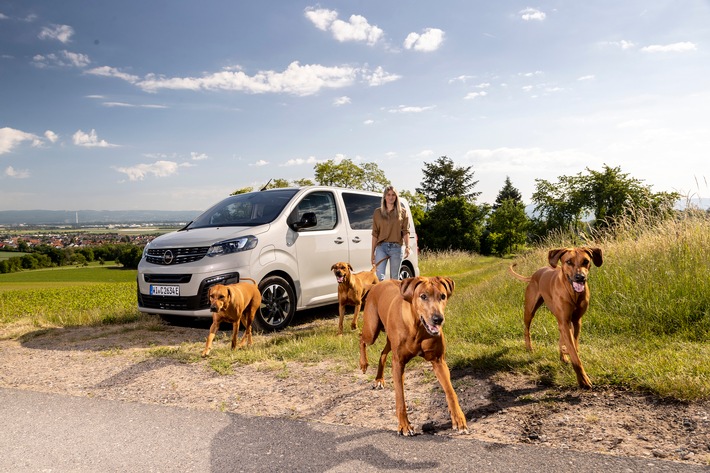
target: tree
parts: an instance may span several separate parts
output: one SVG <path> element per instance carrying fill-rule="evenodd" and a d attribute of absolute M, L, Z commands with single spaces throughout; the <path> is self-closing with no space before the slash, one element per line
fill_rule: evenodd
<path fill-rule="evenodd" d="M 471 252 L 479 252 L 485 217 L 489 210 L 488 206 L 477 206 L 464 197 L 446 197 L 427 213 L 417 230 L 420 246 L 427 250 L 459 250 Z"/>
<path fill-rule="evenodd" d="M 364 173 L 362 187 L 360 189 L 378 192 L 382 192 L 384 188 L 390 185 L 390 181 L 386 178 L 384 171 L 381 170 L 376 163 L 364 163 L 361 167 Z"/>
<path fill-rule="evenodd" d="M 435 163 L 425 163 L 423 171 L 424 178 L 421 182 L 421 187 L 415 190 L 424 195 L 429 208 L 448 197 L 463 197 L 473 202 L 480 192 L 471 192 L 472 188 L 479 182 L 473 180 L 474 171 L 471 171 L 471 166 L 467 167 L 456 167 L 451 159 L 445 156 L 441 156 Z"/>
<path fill-rule="evenodd" d="M 500 190 L 492 207 L 494 211 L 495 210 L 500 207 L 503 202 L 507 200 L 511 199 L 515 202 L 519 202 L 522 203 L 522 196 L 518 189 L 513 186 L 509 176 L 506 176 L 504 187 Z"/>
<path fill-rule="evenodd" d="M 487 223 L 486 232 L 491 252 L 500 256 L 507 254 L 513 253 L 519 245 L 523 245 L 526 241 L 529 224 L 529 219 L 525 212 L 525 207 L 523 203 L 512 198 L 502 201 L 496 209 L 490 215 Z"/>
<path fill-rule="evenodd" d="M 409 192 L 411 191 L 403 190 L 399 192 L 400 197 L 406 199 L 409 205 L 412 220 L 416 228 L 419 227 L 425 216 L 426 204 L 426 199 L 422 194 Z"/>
<path fill-rule="evenodd" d="M 547 230 L 571 226 L 575 228 L 580 227 L 583 216 L 588 215 L 594 219 L 594 226 L 602 228 L 608 226 L 616 219 L 622 217 L 635 218 L 636 212 L 640 210 L 663 216 L 670 216 L 674 205 L 680 194 L 666 192 L 654 193 L 638 179 L 631 178 L 618 167 L 614 168 L 605 165 L 601 172 L 586 169 L 587 175 L 580 173 L 575 176 L 561 176 L 556 184 L 543 180 L 536 180 L 537 187 L 532 199 L 536 205 L 535 209 L 546 223 Z"/>
<path fill-rule="evenodd" d="M 302 179 L 297 179 L 293 181 L 296 186 L 299 187 L 303 187 L 312 186 L 316 184 L 311 180 L 306 178 L 300 178 Z"/>
<path fill-rule="evenodd" d="M 321 185 L 335 186 L 354 189 L 377 191 L 382 191 L 384 187 L 390 184 L 390 181 L 386 179 L 384 172 L 380 170 L 376 163 L 366 163 L 362 166 L 358 166 L 348 159 L 343 159 L 337 164 L 332 159 L 323 163 L 319 163 L 314 166 L 316 182 Z"/>

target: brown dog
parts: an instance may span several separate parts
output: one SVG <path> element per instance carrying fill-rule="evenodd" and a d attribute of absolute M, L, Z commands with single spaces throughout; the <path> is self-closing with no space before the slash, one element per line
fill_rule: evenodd
<path fill-rule="evenodd" d="M 221 322 L 225 321 L 233 323 L 233 330 L 231 346 L 233 351 L 237 346 L 237 339 L 241 321 L 244 323 L 245 331 L 239 344 L 240 349 L 246 342 L 250 347 L 252 343 L 252 323 L 262 300 L 261 295 L 255 280 L 248 278 L 242 278 L 242 281 L 252 281 L 226 285 L 217 284 L 209 288 L 210 309 L 213 315 L 213 321 L 211 325 L 205 348 L 202 353 L 202 357 L 206 357 L 210 353 L 212 344 Z"/>
<path fill-rule="evenodd" d="M 592 263 L 598 267 L 602 265 L 602 250 L 598 248 L 564 248 L 549 250 L 548 257 L 550 266 L 541 268 L 530 277 L 521 276 L 513 270 L 514 264 L 509 269 L 510 273 L 519 280 L 529 283 L 526 289 L 524 308 L 525 342 L 528 350 L 533 351 L 530 335 L 530 324 L 538 308 L 544 303 L 557 319 L 558 327 L 560 333 L 559 346 L 561 361 L 567 363 L 569 358 L 575 371 L 579 386 L 583 388 L 593 387 L 579 359 L 579 338 L 581 330 L 581 319 L 588 307 L 590 294 L 587 282 L 588 273 Z"/>
<path fill-rule="evenodd" d="M 415 433 L 408 419 L 404 396 L 403 375 L 405 366 L 414 356 L 421 356 L 426 360 L 431 362 L 437 378 L 445 393 L 453 430 L 467 432 L 466 418 L 461 409 L 450 379 L 450 372 L 445 359 L 446 342 L 442 331 L 445 306 L 454 289 L 454 281 L 446 277 L 416 277 L 403 280 L 387 280 L 378 284 L 371 289 L 365 306 L 363 328 L 360 340 L 360 366 L 364 374 L 368 366 L 366 347 L 375 342 L 381 330 L 386 331 L 387 341 L 381 353 L 375 383 L 376 389 L 384 386 L 383 372 L 388 354 L 392 350 L 392 377 L 395 390 L 396 410 L 398 421 L 398 434 L 411 436 Z"/>
<path fill-rule="evenodd" d="M 338 334 L 342 336 L 345 311 L 346 305 L 354 305 L 354 313 L 351 328 L 354 331 L 357 327 L 357 322 L 362 303 L 366 294 L 373 285 L 379 282 L 375 272 L 376 265 L 369 271 L 365 271 L 354 273 L 351 265 L 346 262 L 339 262 L 334 264 L 331 268 L 335 275 L 338 285 L 339 319 Z"/>

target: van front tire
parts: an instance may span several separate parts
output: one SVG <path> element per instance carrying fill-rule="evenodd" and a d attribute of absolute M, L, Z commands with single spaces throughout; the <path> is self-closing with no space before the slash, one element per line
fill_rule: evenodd
<path fill-rule="evenodd" d="M 262 298 L 262 303 L 257 313 L 254 321 L 257 329 L 268 332 L 281 330 L 287 327 L 291 322 L 295 314 L 296 308 L 296 300 L 294 291 L 290 284 L 284 279 L 278 276 L 270 276 L 261 281 L 259 288 Z"/>

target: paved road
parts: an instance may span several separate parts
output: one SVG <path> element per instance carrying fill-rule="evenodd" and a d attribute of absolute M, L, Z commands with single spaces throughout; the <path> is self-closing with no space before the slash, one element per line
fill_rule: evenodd
<path fill-rule="evenodd" d="M 598 454 L 587 454 L 529 446 L 498 445 L 470 440 L 421 435 L 411 438 L 398 437 L 393 431 L 381 431 L 280 419 L 247 417 L 235 414 L 58 395 L 0 388 L 0 471 L 7 472 L 303 472 L 455 471 L 523 473 L 570 471 L 577 473 L 618 472 L 701 472 L 708 473 L 709 468 L 655 460 L 621 458 Z"/>

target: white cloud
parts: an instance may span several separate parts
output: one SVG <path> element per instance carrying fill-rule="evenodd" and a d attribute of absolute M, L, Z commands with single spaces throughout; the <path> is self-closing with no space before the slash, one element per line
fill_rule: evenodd
<path fill-rule="evenodd" d="M 114 170 L 127 175 L 129 181 L 134 181 L 143 180 L 146 176 L 151 175 L 158 177 L 167 177 L 177 173 L 180 167 L 189 167 L 193 165 L 189 163 L 179 164 L 173 161 L 160 160 L 153 163 L 145 163 L 130 167 L 113 167 Z"/>
<path fill-rule="evenodd" d="M 285 167 L 291 166 L 295 166 L 307 164 L 314 164 L 318 162 L 318 160 L 313 156 L 309 157 L 305 159 L 301 158 L 296 158 L 290 159 L 280 166 Z"/>
<path fill-rule="evenodd" d="M 534 8 L 528 7 L 518 12 L 523 20 L 528 21 L 543 21 L 546 17 L 546 13 Z"/>
<path fill-rule="evenodd" d="M 164 109 L 168 108 L 167 106 L 154 104 L 133 104 L 121 102 L 103 102 L 102 105 L 108 107 L 138 108 L 159 109 Z"/>
<path fill-rule="evenodd" d="M 390 113 L 421 113 L 427 111 L 433 110 L 436 106 L 423 106 L 425 107 L 417 106 L 409 106 L 401 105 L 394 109 L 389 110 Z"/>
<path fill-rule="evenodd" d="M 73 27 L 66 25 L 52 25 L 52 27 L 43 27 L 41 31 L 38 36 L 41 39 L 59 40 L 62 43 L 67 43 L 71 41 L 71 37 L 74 33 Z"/>
<path fill-rule="evenodd" d="M 84 147 L 102 147 L 100 148 L 115 147 L 119 145 L 111 144 L 104 140 L 99 140 L 96 132 L 93 128 L 88 134 L 79 129 L 72 137 L 74 145 Z"/>
<path fill-rule="evenodd" d="M 336 20 L 338 16 L 337 12 L 333 10 L 323 9 L 315 9 L 310 7 L 305 9 L 305 15 L 319 30 L 327 31 L 330 25 Z"/>
<path fill-rule="evenodd" d="M 431 158 L 435 155 L 434 151 L 429 149 L 425 149 L 416 154 L 415 157 L 422 159 L 427 159 Z"/>
<path fill-rule="evenodd" d="M 426 28 L 422 34 L 411 32 L 406 38 L 404 42 L 404 47 L 407 49 L 412 49 L 416 51 L 429 52 L 437 50 L 441 45 L 443 43 L 445 34 L 443 30 L 436 28 Z"/>
<path fill-rule="evenodd" d="M 559 169 L 559 175 L 564 174 L 569 169 L 578 169 L 599 161 L 596 157 L 575 149 L 548 151 L 538 148 L 509 148 L 504 147 L 493 149 L 476 149 L 466 152 L 464 156 L 466 163 L 475 165 L 478 170 L 485 171 L 508 172 L 537 172 L 541 169 Z M 551 180 L 556 176 L 550 176 Z"/>
<path fill-rule="evenodd" d="M 51 67 L 73 67 L 82 68 L 88 66 L 91 62 L 88 56 L 84 54 L 63 50 L 56 54 L 54 53 L 43 55 L 35 55 L 32 60 L 32 62 L 35 66 L 40 68 Z"/>
<path fill-rule="evenodd" d="M 112 77 L 121 79 L 130 83 L 135 83 L 139 81 L 140 77 L 133 75 L 125 73 L 116 68 L 106 66 L 102 66 L 89 70 L 85 71 L 86 74 L 108 77 Z"/>
<path fill-rule="evenodd" d="M 204 153 L 191 152 L 191 158 L 193 161 L 197 161 L 204 160 L 208 159 L 208 155 Z"/>
<path fill-rule="evenodd" d="M 351 99 L 346 96 L 342 96 L 337 98 L 333 101 L 333 105 L 335 106 L 339 106 L 346 105 L 351 103 Z"/>
<path fill-rule="evenodd" d="M 44 134 L 45 138 L 52 143 L 56 143 L 57 142 L 59 138 L 57 134 L 50 130 L 46 130 Z"/>
<path fill-rule="evenodd" d="M 29 141 L 33 147 L 37 147 L 41 146 L 42 142 L 41 138 L 36 135 L 7 127 L 0 128 L 0 155 L 8 153 L 25 141 Z"/>
<path fill-rule="evenodd" d="M 475 76 L 465 75 L 461 75 L 451 79 L 447 82 L 451 83 L 460 82 L 465 83 L 470 80 L 475 78 Z"/>
<path fill-rule="evenodd" d="M 655 53 L 680 52 L 697 51 L 697 44 L 690 42 L 679 42 L 675 43 L 666 45 L 651 45 L 643 48 L 640 50 L 644 52 Z"/>
<path fill-rule="evenodd" d="M 467 94 L 464 98 L 464 99 L 468 100 L 472 100 L 477 98 L 480 97 L 484 97 L 488 94 L 487 93 L 486 91 L 482 91 L 478 92 L 472 92 Z"/>
<path fill-rule="evenodd" d="M 3 173 L 7 176 L 12 178 L 21 179 L 29 178 L 30 174 L 29 170 L 15 170 L 12 166 L 8 166 Z"/>
<path fill-rule="evenodd" d="M 268 161 L 261 159 L 263 160 L 259 160 L 252 164 L 249 165 L 259 167 L 268 165 L 269 163 Z"/>
<path fill-rule="evenodd" d="M 586 81 L 593 80 L 595 79 L 595 75 L 584 75 L 586 76 L 582 76 L 577 79 L 579 81 Z"/>
<path fill-rule="evenodd" d="M 282 73 L 271 70 L 258 72 L 251 77 L 238 67 L 228 67 L 219 72 L 206 74 L 202 77 L 168 77 L 150 73 L 143 78 L 122 72 L 118 69 L 106 66 L 84 71 L 88 74 L 118 78 L 133 84 L 147 92 L 157 92 L 162 89 L 198 91 L 202 90 L 213 91 L 217 90 L 234 91 L 256 94 L 267 93 L 285 93 L 300 96 L 313 95 L 324 89 L 335 89 L 350 86 L 360 79 L 371 86 L 377 86 L 400 79 L 399 75 L 386 73 L 381 66 L 372 71 L 367 68 L 359 68 L 347 65 L 330 67 L 316 64 L 303 65 L 294 60 Z M 117 102 L 113 105 L 125 105 Z"/>
<path fill-rule="evenodd" d="M 375 121 L 371 119 L 370 119 L 363 121 L 363 124 L 367 126 L 372 125 L 376 122 Z"/>
<path fill-rule="evenodd" d="M 330 31 L 336 40 L 342 42 L 352 41 L 365 42 L 370 45 L 374 45 L 382 38 L 384 34 L 383 30 L 376 26 L 370 25 L 367 19 L 360 15 L 351 15 L 348 22 L 338 19 L 338 14 L 336 10 L 318 9 L 309 6 L 305 11 L 305 16 L 319 29 L 325 31 Z"/>
<path fill-rule="evenodd" d="M 396 74 L 392 74 L 385 72 L 383 68 L 380 66 L 372 72 L 368 72 L 364 73 L 364 77 L 367 83 L 371 86 L 379 86 L 391 82 L 398 80 L 402 77 Z"/>

